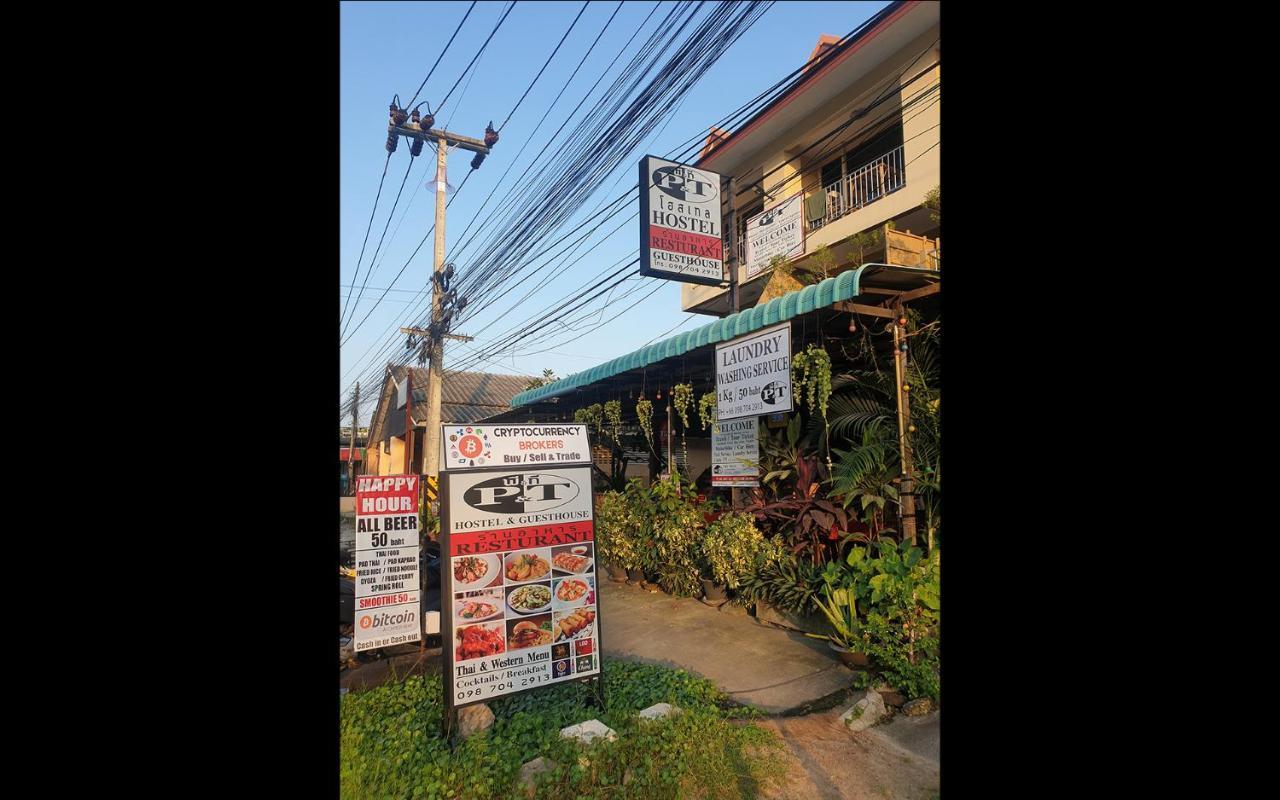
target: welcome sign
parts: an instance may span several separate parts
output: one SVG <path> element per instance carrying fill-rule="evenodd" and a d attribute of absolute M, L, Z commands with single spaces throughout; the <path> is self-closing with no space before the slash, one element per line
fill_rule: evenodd
<path fill-rule="evenodd" d="M 771 259 L 779 255 L 789 260 L 805 253 L 805 241 L 802 221 L 803 195 L 799 193 L 753 217 L 746 223 L 745 240 L 745 259 L 746 279 L 750 280 L 765 271 Z"/>
<path fill-rule="evenodd" d="M 640 211 L 640 275 L 717 286 L 725 282 L 721 217 L 721 178 L 719 174 L 653 156 L 645 156 L 639 164 Z"/>

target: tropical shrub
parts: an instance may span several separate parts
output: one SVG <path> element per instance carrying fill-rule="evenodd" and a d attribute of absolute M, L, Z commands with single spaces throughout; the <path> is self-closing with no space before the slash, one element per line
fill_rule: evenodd
<path fill-rule="evenodd" d="M 639 535 L 638 524 L 631 513 L 626 496 L 617 492 L 606 492 L 601 496 L 596 508 L 595 535 L 596 554 L 603 563 L 626 569 L 636 569 L 641 567 L 638 543 Z"/>
<path fill-rule="evenodd" d="M 741 512 L 730 512 L 720 516 L 709 523 L 701 540 L 703 559 L 713 581 L 732 589 L 737 589 L 744 578 L 757 573 L 778 558 L 781 554 L 780 549 L 772 540 L 765 538 L 756 526 L 753 515 Z"/>
<path fill-rule="evenodd" d="M 806 559 L 799 559 L 784 550 L 778 557 L 753 574 L 742 576 L 738 596 L 739 602 L 761 601 L 796 615 L 806 615 L 817 612 L 816 599 L 823 587 L 823 569 Z"/>

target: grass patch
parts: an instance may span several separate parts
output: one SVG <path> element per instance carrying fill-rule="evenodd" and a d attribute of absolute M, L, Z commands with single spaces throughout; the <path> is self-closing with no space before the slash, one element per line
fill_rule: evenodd
<path fill-rule="evenodd" d="M 713 800 L 757 797 L 769 778 L 779 774 L 776 736 L 750 722 L 755 710 L 730 706 L 713 684 L 682 671 L 658 666 L 610 660 L 604 665 L 608 712 L 586 707 L 587 689 L 582 684 L 559 685 L 490 703 L 497 719 L 493 728 L 464 742 L 452 754 L 438 732 L 443 708 L 440 676 L 419 676 L 342 698 L 340 777 L 343 798 L 462 798 L 478 800 L 522 797 L 516 784 L 522 764 L 541 755 L 557 762 L 558 768 L 540 778 L 537 796 L 598 800 L 630 798 Z M 597 717 L 619 734 L 616 742 L 598 740 L 587 747 L 559 738 L 560 728 Z M 660 701 L 679 706 L 685 713 L 663 721 L 640 720 L 636 712 Z"/>

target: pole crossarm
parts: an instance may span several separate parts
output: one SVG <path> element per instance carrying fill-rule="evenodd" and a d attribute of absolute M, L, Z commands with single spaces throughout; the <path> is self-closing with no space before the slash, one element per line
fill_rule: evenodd
<path fill-rule="evenodd" d="M 453 146 L 487 155 L 491 153 L 491 148 L 485 145 L 483 140 L 451 133 L 447 131 L 430 128 L 424 129 L 411 122 L 407 122 L 402 126 L 389 125 L 387 130 L 412 140 L 433 141 L 444 139 L 449 146 Z"/>

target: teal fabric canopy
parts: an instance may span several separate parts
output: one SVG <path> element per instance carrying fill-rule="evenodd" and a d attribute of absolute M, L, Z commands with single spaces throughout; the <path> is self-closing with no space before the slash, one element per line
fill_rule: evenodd
<path fill-rule="evenodd" d="M 571 375 L 547 385 L 521 392 L 512 398 L 511 407 L 523 406 L 553 397 L 616 375 L 686 353 L 703 346 L 732 339 L 835 303 L 849 300 L 859 295 L 863 273 L 869 269 L 922 274 L 936 277 L 940 274 L 936 270 L 876 264 L 865 264 L 857 268 L 782 296 L 763 304 L 717 320 L 693 330 L 677 335 L 584 371 Z"/>

